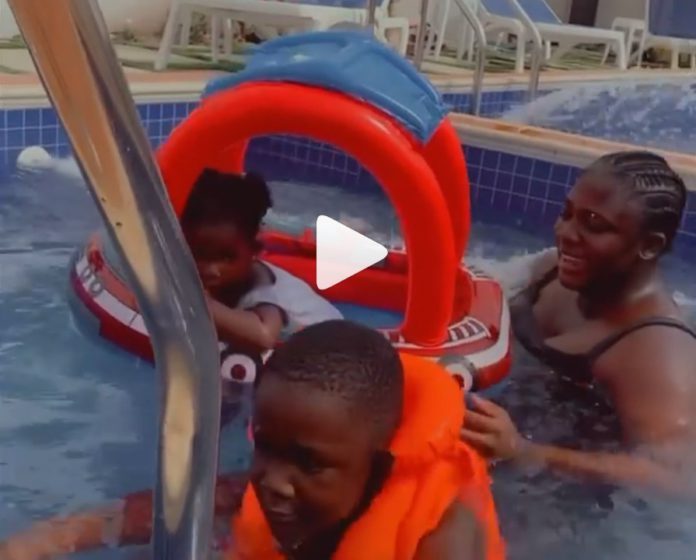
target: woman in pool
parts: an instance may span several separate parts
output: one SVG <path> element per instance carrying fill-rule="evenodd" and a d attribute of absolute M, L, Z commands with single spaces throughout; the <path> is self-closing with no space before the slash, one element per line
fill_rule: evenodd
<path fill-rule="evenodd" d="M 262 178 L 253 174 L 239 175 L 225 174 L 212 170 L 205 170 L 196 182 L 181 218 L 182 228 L 195 260 L 203 283 L 209 297 L 208 303 L 221 340 L 232 344 L 239 349 L 255 352 L 273 349 L 284 330 L 293 332 L 311 324 L 340 317 L 338 310 L 315 292 L 307 284 L 283 270 L 259 259 L 261 245 L 258 239 L 262 220 L 272 205 L 269 188 Z"/>
<path fill-rule="evenodd" d="M 531 285 L 510 300 L 513 328 L 521 344 L 539 360 L 573 384 L 598 389 L 616 409 L 627 448 L 675 450 L 681 462 L 692 445 L 696 418 L 696 333 L 686 323 L 660 278 L 658 261 L 670 249 L 681 222 L 687 195 L 684 183 L 663 158 L 648 152 L 624 152 L 606 155 L 587 168 L 569 194 L 555 227 L 557 251 L 536 263 L 537 273 Z M 522 437 L 504 409 L 482 398 L 473 398 L 474 410 L 467 415 L 462 438 L 492 458 L 544 465 L 560 471 L 631 485 L 649 485 L 684 492 L 683 479 L 678 476 L 679 465 L 661 455 L 589 453 L 531 442 Z"/>

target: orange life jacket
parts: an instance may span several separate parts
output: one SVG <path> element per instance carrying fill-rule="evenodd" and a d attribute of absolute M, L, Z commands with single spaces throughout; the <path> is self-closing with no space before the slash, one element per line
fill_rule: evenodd
<path fill-rule="evenodd" d="M 486 535 L 486 560 L 504 560 L 505 554 L 490 488 L 487 466 L 481 457 L 460 441 L 459 435 L 464 415 L 463 399 L 459 388 L 448 374 L 435 363 L 408 355 L 402 355 L 405 377 L 404 413 L 402 422 L 390 447 L 395 460 L 391 474 L 364 514 L 348 528 L 332 560 L 412 560 L 422 538 L 437 528 L 444 514 L 457 497 L 476 515 Z M 283 555 L 278 550 L 251 485 L 246 491 L 240 512 L 232 522 L 234 545 L 228 556 L 228 560 L 283 560 Z"/>

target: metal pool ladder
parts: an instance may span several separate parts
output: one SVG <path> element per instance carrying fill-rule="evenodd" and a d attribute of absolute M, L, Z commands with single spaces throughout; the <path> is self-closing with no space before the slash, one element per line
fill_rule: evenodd
<path fill-rule="evenodd" d="M 77 159 L 110 234 L 126 266 L 127 279 L 135 291 L 154 349 L 162 386 L 157 481 L 154 505 L 153 553 L 156 560 L 202 560 L 209 557 L 212 543 L 215 480 L 217 467 L 220 407 L 219 357 L 216 338 L 193 261 L 183 239 L 122 70 L 111 45 L 108 31 L 96 0 L 8 0 L 50 98 L 66 130 Z"/>
<path fill-rule="evenodd" d="M 485 30 L 477 14 L 476 9 L 464 0 L 453 0 L 473 30 L 479 49 L 472 87 L 472 101 L 468 111 L 475 116 L 480 114 L 483 84 L 486 62 L 486 49 L 487 43 Z M 544 52 L 542 38 L 535 24 L 516 0 L 507 0 L 510 5 L 531 35 L 533 46 L 531 57 L 530 78 L 528 89 L 528 101 L 532 101 L 537 97 L 540 73 L 543 62 Z M 427 20 L 430 0 L 421 0 L 421 22 L 417 39 L 414 63 L 418 69 L 421 69 L 426 47 Z"/>
<path fill-rule="evenodd" d="M 472 87 L 472 100 L 469 106 L 469 112 L 474 115 L 480 115 L 483 83 L 486 61 L 486 40 L 485 31 L 473 8 L 463 0 L 455 0 L 456 5 L 462 13 L 474 32 L 479 49 Z M 424 60 L 426 47 L 427 22 L 429 12 L 430 0 L 421 0 L 420 24 L 416 42 L 415 50 L 414 63 L 420 71 Z"/>

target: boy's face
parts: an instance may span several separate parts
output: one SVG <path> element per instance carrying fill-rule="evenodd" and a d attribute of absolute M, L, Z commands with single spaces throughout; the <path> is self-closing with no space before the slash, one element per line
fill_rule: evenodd
<path fill-rule="evenodd" d="M 300 382 L 289 382 L 270 373 L 262 379 L 256 391 L 254 426 L 255 449 L 252 473 L 252 481 L 262 508 L 276 540 L 287 551 L 350 516 L 363 497 L 371 471 L 375 452 L 368 424 L 356 417 L 354 409 L 341 397 Z"/>

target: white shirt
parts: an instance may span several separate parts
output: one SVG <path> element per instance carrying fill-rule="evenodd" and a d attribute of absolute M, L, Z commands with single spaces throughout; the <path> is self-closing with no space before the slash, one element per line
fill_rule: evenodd
<path fill-rule="evenodd" d="M 273 305 L 279 308 L 285 314 L 286 328 L 289 334 L 316 323 L 342 318 L 341 312 L 327 300 L 318 294 L 304 281 L 282 269 L 264 261 L 259 261 L 259 268 L 265 269 L 267 273 L 263 274 L 263 270 L 259 271 L 259 284 L 242 297 L 237 306 L 243 309 L 252 309 L 264 304 Z M 268 276 L 272 277 L 269 284 Z"/>

